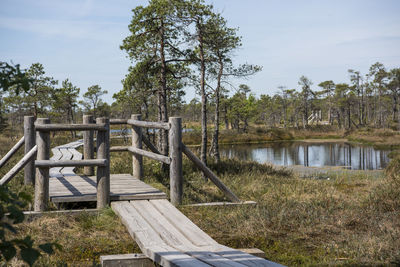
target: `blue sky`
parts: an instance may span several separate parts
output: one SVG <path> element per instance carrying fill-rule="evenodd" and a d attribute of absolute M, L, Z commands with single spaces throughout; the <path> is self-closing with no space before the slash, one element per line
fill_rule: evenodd
<path fill-rule="evenodd" d="M 321 0 L 274 1 L 260 0 L 208 0 L 228 21 L 230 27 L 239 27 L 239 33 L 243 38 L 243 46 L 236 52 L 235 63 L 250 63 L 263 66 L 263 71 L 248 80 L 235 81 L 236 84 L 247 83 L 257 95 L 275 93 L 280 85 L 298 89 L 299 76 L 305 75 L 314 82 L 313 88 L 317 90 L 317 84 L 322 81 L 348 82 L 348 69 L 360 70 L 364 75 L 368 70 L 369 66 L 378 61 L 382 63 L 388 68 L 400 67 L 400 0 L 337 0 L 333 1 Z M 39 62 L 43 64 L 47 74 L 61 81 L 68 78 L 84 93 L 89 86 L 98 84 L 110 93 L 104 99 L 111 104 L 113 94 L 122 88 L 121 81 L 124 77 L 131 62 L 119 48 L 122 41 L 129 33 L 127 28 L 131 18 L 131 9 L 138 5 L 145 5 L 148 1 L 122 0 L 88 0 L 84 1 L 72 0 L 0 0 L 0 60 L 18 62 L 24 67 L 29 67 L 32 63 Z M 190 99 L 196 95 L 193 89 L 188 88 L 186 99 Z"/>

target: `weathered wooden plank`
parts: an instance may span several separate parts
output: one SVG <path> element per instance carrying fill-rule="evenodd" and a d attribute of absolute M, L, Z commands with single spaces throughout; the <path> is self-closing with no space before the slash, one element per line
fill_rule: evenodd
<path fill-rule="evenodd" d="M 110 255 L 100 256 L 100 262 L 102 267 L 131 267 L 129 266 L 136 267 L 155 267 L 153 261 L 149 259 L 146 255 L 142 254 L 119 254 L 117 255 Z"/>
<path fill-rule="evenodd" d="M 148 128 L 152 128 L 168 130 L 170 129 L 169 123 L 159 122 L 152 122 L 136 120 L 129 119 L 127 122 L 128 124 L 136 126 Z"/>
<path fill-rule="evenodd" d="M 224 267 L 242 267 L 245 266 L 225 258 L 219 255 L 209 251 L 203 247 L 198 247 L 194 246 L 190 240 L 189 240 L 172 224 L 148 201 L 144 200 L 137 201 L 131 201 L 130 203 L 141 215 L 146 221 L 162 239 L 166 244 L 171 246 L 204 262 L 213 266 Z"/>
<path fill-rule="evenodd" d="M 171 203 L 166 200 L 150 200 L 149 202 L 172 224 L 187 238 L 196 246 L 216 245 L 219 244 L 203 231 L 183 214 L 175 207 Z"/>
<path fill-rule="evenodd" d="M 37 147 L 36 145 L 15 165 L 0 181 L 0 185 L 4 185 L 8 183 L 20 170 L 26 166 L 26 164 L 33 160 L 37 152 Z"/>
<path fill-rule="evenodd" d="M 111 207 L 118 215 L 130 234 L 135 240 L 141 249 L 143 253 L 154 261 L 163 266 L 206 266 L 210 266 L 183 253 L 167 245 L 138 212 L 134 207 L 127 202 L 112 202 Z"/>
<path fill-rule="evenodd" d="M 222 182 L 207 166 L 202 163 L 200 159 L 183 144 L 182 143 L 182 148 L 183 152 L 195 165 L 198 168 L 219 188 L 231 201 L 236 202 L 240 202 L 240 199 Z"/>
<path fill-rule="evenodd" d="M 281 267 L 283 266 L 279 264 L 259 257 L 254 256 L 244 252 L 234 249 L 221 245 L 220 245 L 212 249 L 214 252 L 226 258 L 244 265 L 251 267 Z"/>
<path fill-rule="evenodd" d="M 0 168 L 4 166 L 13 155 L 24 145 L 25 140 L 24 135 L 9 151 L 0 161 Z"/>
<path fill-rule="evenodd" d="M 35 127 L 37 131 L 75 131 L 73 130 L 80 131 L 86 131 L 90 130 L 105 131 L 107 130 L 106 125 L 105 123 L 93 124 L 52 124 L 42 125 L 37 123 L 36 122 Z"/>
<path fill-rule="evenodd" d="M 51 196 L 50 198 L 53 203 L 58 203 L 79 202 L 96 202 L 96 195 L 94 194 L 90 194 L 74 195 L 70 194 L 72 195 L 59 195 Z M 152 193 L 150 194 L 130 195 L 110 194 L 110 200 L 113 201 L 123 201 L 138 200 L 142 200 L 147 199 L 145 200 L 154 199 L 165 199 L 168 197 L 164 194 L 156 194 Z"/>
<path fill-rule="evenodd" d="M 217 202 L 203 203 L 189 204 L 184 206 L 188 206 L 195 207 L 214 206 L 231 206 L 248 205 L 255 205 L 258 203 L 254 201 L 243 201 L 241 202 Z"/>

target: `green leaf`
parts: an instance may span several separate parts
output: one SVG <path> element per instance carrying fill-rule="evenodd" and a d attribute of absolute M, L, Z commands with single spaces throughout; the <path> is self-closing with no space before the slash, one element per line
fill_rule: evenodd
<path fill-rule="evenodd" d="M 7 241 L 0 244 L 0 248 L 1 256 L 2 254 L 5 259 L 7 261 L 8 261 L 13 258 L 16 254 L 16 250 L 14 246 L 11 242 L 7 242 Z"/>
<path fill-rule="evenodd" d="M 30 248 L 25 248 L 21 249 L 21 258 L 27 263 L 31 266 L 33 265 L 40 255 L 40 254 L 36 249 Z"/>

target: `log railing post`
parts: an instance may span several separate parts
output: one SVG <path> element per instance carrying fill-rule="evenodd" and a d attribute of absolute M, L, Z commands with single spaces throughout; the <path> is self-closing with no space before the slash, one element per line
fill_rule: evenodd
<path fill-rule="evenodd" d="M 132 157 L 132 173 L 134 178 L 142 180 L 143 176 L 143 158 L 141 155 L 133 154 Z M 132 146 L 133 148 L 142 149 L 142 131 L 141 127 L 137 126 L 132 126 Z M 139 114 L 134 114 L 130 116 L 132 120 L 141 120 L 141 115 Z"/>
<path fill-rule="evenodd" d="M 49 167 L 40 167 L 36 169 L 35 189 L 34 206 L 34 211 L 43 211 L 47 210 L 48 206 L 49 196 Z M 37 150 L 37 160 L 49 160 L 50 154 L 50 135 L 48 131 L 38 131 L 36 134 L 36 143 L 38 147 Z M 51 119 L 46 118 L 38 118 L 36 124 L 49 124 Z"/>
<path fill-rule="evenodd" d="M 84 131 L 83 136 L 84 143 L 83 154 L 85 160 L 88 159 L 93 159 L 94 157 L 94 145 L 93 143 L 94 133 L 93 129 L 88 131 Z M 85 166 L 83 171 L 84 175 L 91 176 L 95 175 L 94 174 L 94 167 L 92 166 Z M 83 115 L 83 124 L 87 124 L 94 123 L 93 116 L 91 115 Z"/>
<path fill-rule="evenodd" d="M 183 173 L 182 172 L 182 133 L 181 118 L 175 117 L 169 117 L 170 128 L 169 133 L 170 155 L 171 160 L 170 167 L 170 196 L 172 204 L 177 205 L 182 204 Z"/>
<path fill-rule="evenodd" d="M 106 159 L 106 166 L 99 166 L 97 169 L 97 209 L 108 207 L 110 200 L 110 160 L 109 137 L 109 119 L 104 117 L 100 118 L 97 118 L 96 121 L 97 124 L 106 124 L 106 131 L 98 131 L 97 136 L 97 159 Z"/>
<path fill-rule="evenodd" d="M 36 144 L 35 135 L 34 117 L 32 116 L 24 116 L 24 131 L 25 149 L 24 151 L 26 155 Z M 25 165 L 24 170 L 24 184 L 27 185 L 31 185 L 35 183 L 35 171 L 34 160 L 31 160 Z"/>

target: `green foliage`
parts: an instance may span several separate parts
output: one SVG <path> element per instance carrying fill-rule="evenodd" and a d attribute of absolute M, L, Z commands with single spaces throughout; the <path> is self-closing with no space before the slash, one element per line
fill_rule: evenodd
<path fill-rule="evenodd" d="M 87 112 L 91 112 L 95 118 L 99 112 L 99 108 L 104 107 L 102 108 L 106 108 L 106 107 L 101 99 L 102 96 L 108 93 L 108 91 L 106 90 L 102 90 L 100 86 L 98 85 L 92 85 L 94 86 L 90 86 L 84 94 L 83 96 L 84 100 L 79 103 L 84 106 Z M 101 109 L 100 112 L 101 114 Z"/>
<path fill-rule="evenodd" d="M 52 94 L 54 101 L 52 107 L 52 113 L 56 116 L 65 116 L 66 120 L 70 123 L 74 122 L 74 118 L 75 110 L 78 104 L 77 99 L 79 95 L 80 89 L 72 84 L 68 79 L 67 79 L 62 82 L 62 87 L 54 90 Z"/>
<path fill-rule="evenodd" d="M 47 243 L 41 244 L 36 247 L 33 240 L 29 235 L 21 239 L 15 238 L 9 238 L 9 232 L 14 236 L 17 232 L 15 225 L 24 222 L 24 215 L 21 209 L 27 204 L 25 202 L 31 201 L 30 196 L 24 193 L 15 194 L 11 192 L 4 186 L 0 186 L 0 260 L 4 260 L 7 262 L 19 254 L 22 260 L 31 266 L 34 264 L 41 255 L 41 251 L 48 254 L 52 254 L 55 249 L 62 249 L 57 243 Z"/>
<path fill-rule="evenodd" d="M 11 65 L 6 62 L 0 61 L 0 90 L 4 91 L 8 91 L 10 88 L 14 88 L 17 94 L 22 88 L 25 92 L 29 90 L 29 86 L 31 81 L 27 76 L 25 71 L 20 69 L 20 65 L 19 64 L 13 65 L 14 64 Z"/>

